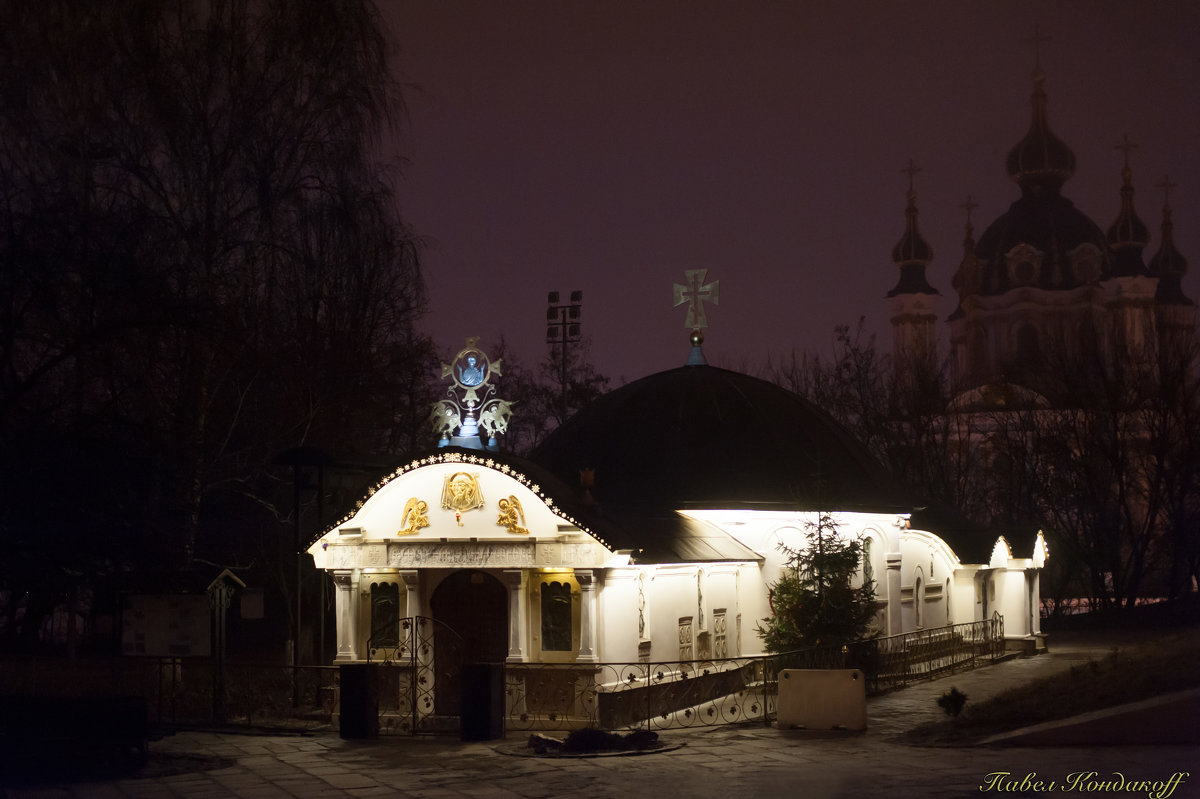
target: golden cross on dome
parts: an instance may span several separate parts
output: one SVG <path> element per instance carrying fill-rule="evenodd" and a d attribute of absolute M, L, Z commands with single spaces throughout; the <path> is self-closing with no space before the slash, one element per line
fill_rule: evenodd
<path fill-rule="evenodd" d="M 694 330 L 707 327 L 707 322 L 704 305 L 706 301 L 715 305 L 719 303 L 719 281 L 705 282 L 708 269 L 697 269 L 693 270 L 685 270 L 686 285 L 674 283 L 674 308 L 687 301 L 689 305 L 684 326 Z"/>

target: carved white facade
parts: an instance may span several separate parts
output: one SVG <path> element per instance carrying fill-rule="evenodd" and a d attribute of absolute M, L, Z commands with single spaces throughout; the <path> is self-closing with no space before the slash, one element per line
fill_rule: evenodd
<path fill-rule="evenodd" d="M 813 511 L 707 509 L 677 512 L 714 540 L 723 539 L 744 556 L 722 560 L 638 563 L 637 552 L 610 547 L 603 536 L 560 507 L 570 501 L 560 483 L 544 487 L 528 477 L 522 461 L 492 454 L 445 449 L 395 470 L 350 514 L 309 547 L 317 567 L 331 573 L 336 590 L 337 662 L 363 661 L 398 638 L 394 625 L 403 617 L 438 617 L 448 589 L 467 579 L 496 586 L 488 605 L 468 608 L 473 624 L 508 643 L 501 655 L 508 663 L 674 661 L 689 652 L 696 658 L 745 655 L 763 652 L 755 627 L 769 615 L 768 591 L 787 563 L 779 545 L 800 549 Z M 868 540 L 869 570 L 876 583 L 879 631 L 885 635 L 990 618 L 995 611 L 1004 615 L 1006 636 L 1031 643 L 1040 633 L 1038 572 L 1047 557 L 1043 539 L 1021 543 L 1027 557 L 1015 557 L 1007 541 L 997 540 L 987 563 L 964 563 L 938 535 L 910 528 L 907 515 L 841 512 L 835 514 L 839 534 Z M 412 499 L 425 502 L 425 524 L 410 534 Z M 457 507 L 449 488 L 457 478 L 470 496 L 466 509 Z M 513 507 L 519 507 L 523 523 L 513 525 Z"/>

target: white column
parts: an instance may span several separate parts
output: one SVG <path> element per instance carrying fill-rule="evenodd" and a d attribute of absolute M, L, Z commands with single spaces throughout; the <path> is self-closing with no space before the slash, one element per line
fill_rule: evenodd
<path fill-rule="evenodd" d="M 510 663 L 520 663 L 525 662 L 523 643 L 526 637 L 525 620 L 527 618 L 525 593 L 522 589 L 524 581 L 524 571 L 520 569 L 505 569 L 503 573 L 504 581 L 509 589 L 509 649 L 506 661 Z"/>
<path fill-rule="evenodd" d="M 1042 631 L 1040 625 L 1040 569 L 1035 569 L 1031 571 L 1031 600 L 1033 604 L 1033 608 L 1031 612 L 1031 619 L 1035 628 L 1031 632 L 1036 635 L 1041 635 Z"/>
<path fill-rule="evenodd" d="M 888 605 L 887 610 L 887 626 L 889 635 L 895 635 L 904 632 L 903 627 L 901 597 L 901 573 L 902 557 L 900 553 L 895 552 L 886 554 L 886 580 Z"/>
<path fill-rule="evenodd" d="M 581 588 L 581 619 L 580 646 L 577 662 L 598 662 L 596 650 L 596 594 L 593 570 L 575 570 L 574 575 Z"/>
<path fill-rule="evenodd" d="M 400 570 L 399 575 L 405 584 L 406 590 L 406 611 L 405 615 L 409 617 L 414 617 L 422 615 L 420 603 L 420 586 L 419 571 L 415 570 Z"/>
<path fill-rule="evenodd" d="M 337 651 L 334 663 L 358 661 L 357 640 L 358 598 L 353 579 L 353 572 L 349 570 L 334 570 L 333 577 L 336 589 L 335 602 L 337 638 Z"/>

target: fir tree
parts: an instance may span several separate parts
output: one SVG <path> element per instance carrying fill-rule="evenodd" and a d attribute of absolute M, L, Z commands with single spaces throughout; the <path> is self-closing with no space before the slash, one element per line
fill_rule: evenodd
<path fill-rule="evenodd" d="M 873 580 L 865 579 L 861 587 L 854 587 L 851 582 L 858 572 L 863 552 L 862 540 L 844 538 L 839 535 L 837 521 L 828 513 L 819 513 L 816 520 L 806 523 L 806 544 L 801 550 L 779 545 L 789 558 L 786 573 L 771 587 L 770 596 L 771 616 L 755 629 L 769 652 L 778 653 L 819 646 L 834 646 L 870 638 L 870 627 L 876 613 L 875 587 Z"/>

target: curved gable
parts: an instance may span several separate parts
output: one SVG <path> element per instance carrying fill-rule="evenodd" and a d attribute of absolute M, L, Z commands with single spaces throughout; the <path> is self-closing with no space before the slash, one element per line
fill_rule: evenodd
<path fill-rule="evenodd" d="M 562 509 L 548 490 L 506 459 L 447 451 L 402 465 L 370 491 L 359 507 L 339 521 L 308 548 L 318 568 L 370 565 L 372 545 L 383 545 L 379 556 L 389 565 L 405 563 L 434 544 L 456 547 L 487 544 L 494 553 L 496 546 L 512 545 L 506 559 L 531 565 L 539 558 L 535 553 L 552 544 L 572 545 L 577 559 L 598 563 L 611 553 L 606 542 Z M 368 550 L 362 562 L 342 550 L 347 547 Z"/>

